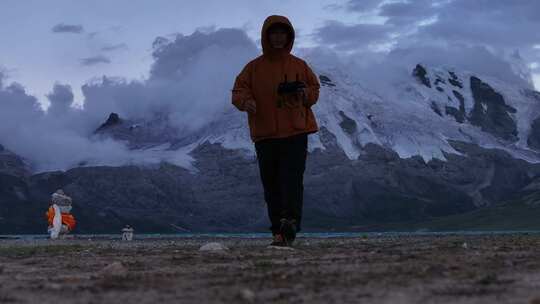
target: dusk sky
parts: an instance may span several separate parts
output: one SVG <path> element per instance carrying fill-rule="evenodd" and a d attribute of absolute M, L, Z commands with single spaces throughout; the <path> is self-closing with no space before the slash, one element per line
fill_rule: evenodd
<path fill-rule="evenodd" d="M 2 0 L 0 4 L 0 68 L 9 83 L 16 81 L 23 85 L 29 94 L 36 96 L 40 103 L 48 103 L 46 95 L 51 93 L 56 82 L 72 86 L 76 104 L 82 102 L 81 86 L 94 77 L 117 76 L 133 79 L 147 79 L 153 62 L 152 45 L 158 36 L 173 39 L 176 34 L 190 35 L 197 30 L 209 32 L 222 28 L 241 28 L 258 44 L 260 28 L 266 16 L 273 14 L 288 15 L 298 33 L 295 47 L 327 47 L 337 52 L 350 54 L 385 53 L 398 48 L 430 46 L 469 47 L 483 47 L 495 56 L 508 60 L 521 56 L 524 66 L 530 69 L 536 88 L 540 87 L 540 1 L 532 0 L 436 0 L 395 1 L 373 0 L 333 0 L 311 1 L 275 0 L 254 1 L 250 0 L 221 1 L 215 0 L 185 1 L 159 0 L 102 0 L 84 1 L 62 0 L 47 1 L 37 0 Z"/>

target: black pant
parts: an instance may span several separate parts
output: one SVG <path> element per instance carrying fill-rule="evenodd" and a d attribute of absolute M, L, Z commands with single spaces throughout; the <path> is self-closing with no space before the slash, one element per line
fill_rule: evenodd
<path fill-rule="evenodd" d="M 264 190 L 264 196 L 268 209 L 268 215 L 272 224 L 270 229 L 274 234 L 279 232 L 280 228 L 280 219 L 284 218 L 296 220 L 298 232 L 301 228 L 301 224 L 303 201 L 303 178 L 307 153 L 308 134 L 304 133 L 284 138 L 274 138 L 259 140 L 255 144 L 260 173 L 261 178 Z"/>

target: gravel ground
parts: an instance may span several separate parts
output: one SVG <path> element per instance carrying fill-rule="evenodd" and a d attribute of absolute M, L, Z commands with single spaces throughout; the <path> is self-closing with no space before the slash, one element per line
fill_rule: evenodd
<path fill-rule="evenodd" d="M 77 238 L 57 241 L 43 240 L 0 240 L 0 303 L 227 303 L 531 303 L 540 303 L 540 235 L 528 234 L 509 235 L 390 236 L 345 238 L 299 238 L 294 250 L 268 248 L 269 238 L 190 238 L 148 239 L 125 242 L 118 240 Z M 217 241 L 229 249 L 213 251 L 199 251 L 200 246 Z"/>

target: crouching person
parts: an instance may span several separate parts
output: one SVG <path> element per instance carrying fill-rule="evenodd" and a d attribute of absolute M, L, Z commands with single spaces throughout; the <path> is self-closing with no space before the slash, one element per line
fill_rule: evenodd
<path fill-rule="evenodd" d="M 72 201 L 71 197 L 67 196 L 61 188 L 52 194 L 51 200 L 48 211 L 46 212 L 46 216 L 48 223 L 48 232 L 51 239 L 56 239 L 69 233 L 75 228 L 76 222 L 74 217 L 71 213 L 72 207 Z"/>

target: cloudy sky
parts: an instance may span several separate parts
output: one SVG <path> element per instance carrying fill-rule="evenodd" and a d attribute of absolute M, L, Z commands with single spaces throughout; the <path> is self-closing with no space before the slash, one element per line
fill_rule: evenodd
<path fill-rule="evenodd" d="M 83 1 L 61 0 L 46 1 L 38 0 L 2 0 L 0 4 L 0 67 L 9 80 L 19 82 L 42 103 L 49 103 L 45 95 L 51 93 L 55 82 L 71 85 L 77 104 L 82 102 L 81 86 L 90 79 L 104 75 L 140 79 L 147 78 L 152 62 L 152 44 L 157 37 L 170 38 L 179 33 L 190 36 L 196 29 L 210 31 L 221 28 L 241 28 L 256 42 L 262 21 L 268 14 L 283 14 L 289 16 L 299 33 L 297 45 L 307 47 L 322 45 L 341 51 L 353 52 L 365 50 L 387 52 L 394 48 L 428 45 L 447 45 L 452 48 L 475 46 L 485 47 L 494 54 L 508 58 L 514 55 L 521 56 L 526 65 L 533 70 L 536 87 L 540 87 L 540 0 L 421 0 L 399 1 L 369 0 L 328 0 L 310 1 L 288 0 L 235 0 L 231 1 L 209 0 L 192 1 L 160 0 L 103 0 Z"/>
<path fill-rule="evenodd" d="M 150 115 L 167 113 L 170 123 L 185 135 L 195 131 L 231 107 L 230 90 L 235 77 L 245 63 L 260 53 L 260 28 L 267 15 L 278 14 L 289 16 L 297 32 L 294 52 L 316 67 L 337 67 L 345 70 L 368 88 L 382 94 L 390 92 L 394 82 L 410 78 L 411 69 L 419 62 L 434 67 L 443 66 L 498 78 L 506 82 L 526 87 L 540 86 L 540 1 L 534 0 L 304 0 L 202 0 L 196 1 L 150 0 L 94 0 L 90 1 L 56 0 L 1 0 L 0 8 L 0 144 L 33 162 L 37 170 L 67 169 L 80 163 L 119 164 L 142 161 L 154 156 L 131 151 L 121 143 L 106 139 L 96 139 L 92 134 L 111 112 L 119 113 L 125 119 L 148 119 Z"/>
<path fill-rule="evenodd" d="M 233 1 L 210 0 L 194 1 L 158 0 L 154 1 L 140 0 L 103 0 L 83 1 L 61 0 L 46 1 L 36 0 L 2 0 L 0 4 L 0 63 L 11 79 L 21 83 L 41 100 L 46 101 L 45 94 L 51 90 L 55 81 L 71 84 L 75 92 L 76 98 L 80 98 L 80 86 L 90 78 L 103 75 L 139 78 L 147 77 L 152 61 L 152 44 L 157 37 L 172 37 L 178 33 L 188 35 L 199 29 L 226 28 L 230 27 L 245 29 L 254 40 L 258 38 L 259 27 L 266 16 L 272 13 L 288 14 L 295 23 L 301 33 L 307 34 L 333 16 L 334 12 L 323 9 L 335 1 L 319 1 L 313 6 L 314 1 L 253 1 L 249 0 Z M 299 39 L 299 43 L 309 43 L 308 39 Z M 354 16 L 349 16 L 350 21 L 354 21 Z"/>

